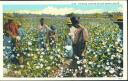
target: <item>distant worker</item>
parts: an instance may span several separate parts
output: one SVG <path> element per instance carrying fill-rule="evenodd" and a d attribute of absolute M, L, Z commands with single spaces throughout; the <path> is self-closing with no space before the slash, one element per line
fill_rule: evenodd
<path fill-rule="evenodd" d="M 50 30 L 48 34 L 49 47 L 50 46 L 52 48 L 56 47 L 56 44 L 58 40 L 58 38 L 56 26 L 52 25 L 51 24 Z"/>
<path fill-rule="evenodd" d="M 48 45 L 48 36 L 50 29 L 48 26 L 48 25 L 45 24 L 45 22 L 44 18 L 41 18 L 40 21 L 40 25 L 38 26 L 39 34 L 38 36 L 39 48 L 46 48 Z"/>

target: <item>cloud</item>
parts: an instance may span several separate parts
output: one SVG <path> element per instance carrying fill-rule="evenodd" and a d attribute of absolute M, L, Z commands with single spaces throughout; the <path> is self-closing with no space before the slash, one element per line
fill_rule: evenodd
<path fill-rule="evenodd" d="M 123 12 L 123 8 L 121 7 L 120 6 L 117 10 L 117 11 L 122 12 Z"/>
<path fill-rule="evenodd" d="M 105 12 L 103 10 L 99 9 L 85 10 L 78 9 L 72 8 L 58 8 L 52 7 L 48 7 L 42 10 L 24 10 L 10 11 L 7 12 L 13 12 L 23 14 L 45 14 L 58 15 L 63 15 L 68 14 L 74 12 L 72 13 L 83 14 L 87 14 L 100 13 Z"/>
<path fill-rule="evenodd" d="M 83 14 L 98 13 L 101 13 L 103 11 L 98 9 L 92 10 L 83 10 L 71 8 L 60 8 L 48 7 L 49 8 L 44 8 L 46 9 L 42 10 L 42 13 L 46 14 L 59 15 L 64 15 L 69 13 L 73 13 L 72 12 L 74 13 Z"/>

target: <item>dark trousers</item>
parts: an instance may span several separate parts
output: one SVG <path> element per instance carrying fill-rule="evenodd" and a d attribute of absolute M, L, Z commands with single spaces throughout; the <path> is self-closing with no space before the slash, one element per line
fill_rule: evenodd
<path fill-rule="evenodd" d="M 16 40 L 14 38 L 12 41 L 12 55 L 14 55 L 14 56 L 11 60 L 12 63 L 15 64 L 19 64 L 19 59 L 18 61 L 17 57 L 16 44 Z"/>
<path fill-rule="evenodd" d="M 80 43 L 78 44 L 73 44 L 73 53 L 74 55 L 79 57 L 79 59 L 82 59 L 83 58 L 82 54 L 85 49 L 85 43 Z"/>

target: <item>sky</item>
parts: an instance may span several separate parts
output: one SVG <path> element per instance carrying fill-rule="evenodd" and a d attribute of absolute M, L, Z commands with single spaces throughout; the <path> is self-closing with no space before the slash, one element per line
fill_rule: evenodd
<path fill-rule="evenodd" d="M 122 5 L 117 3 L 102 4 L 100 3 L 96 4 L 92 3 L 94 4 L 89 4 L 85 3 L 87 4 L 50 4 L 34 5 L 3 5 L 3 11 L 6 12 L 10 12 L 23 13 L 30 14 L 28 13 L 35 14 L 44 14 L 59 15 L 64 15 L 70 13 L 71 13 L 74 12 L 72 13 L 85 14 L 98 13 L 107 12 L 111 12 L 122 11 Z"/>

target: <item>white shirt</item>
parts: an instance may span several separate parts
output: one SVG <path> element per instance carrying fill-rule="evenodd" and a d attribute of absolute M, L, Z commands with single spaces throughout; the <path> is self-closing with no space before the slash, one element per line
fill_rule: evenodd
<path fill-rule="evenodd" d="M 77 27 L 76 29 L 73 25 L 70 29 L 70 33 L 69 34 L 74 42 L 75 39 L 75 33 L 77 29 Z"/>
<path fill-rule="evenodd" d="M 48 26 L 44 24 L 43 26 L 39 25 L 38 27 L 39 31 L 43 32 L 47 30 L 48 28 Z"/>

